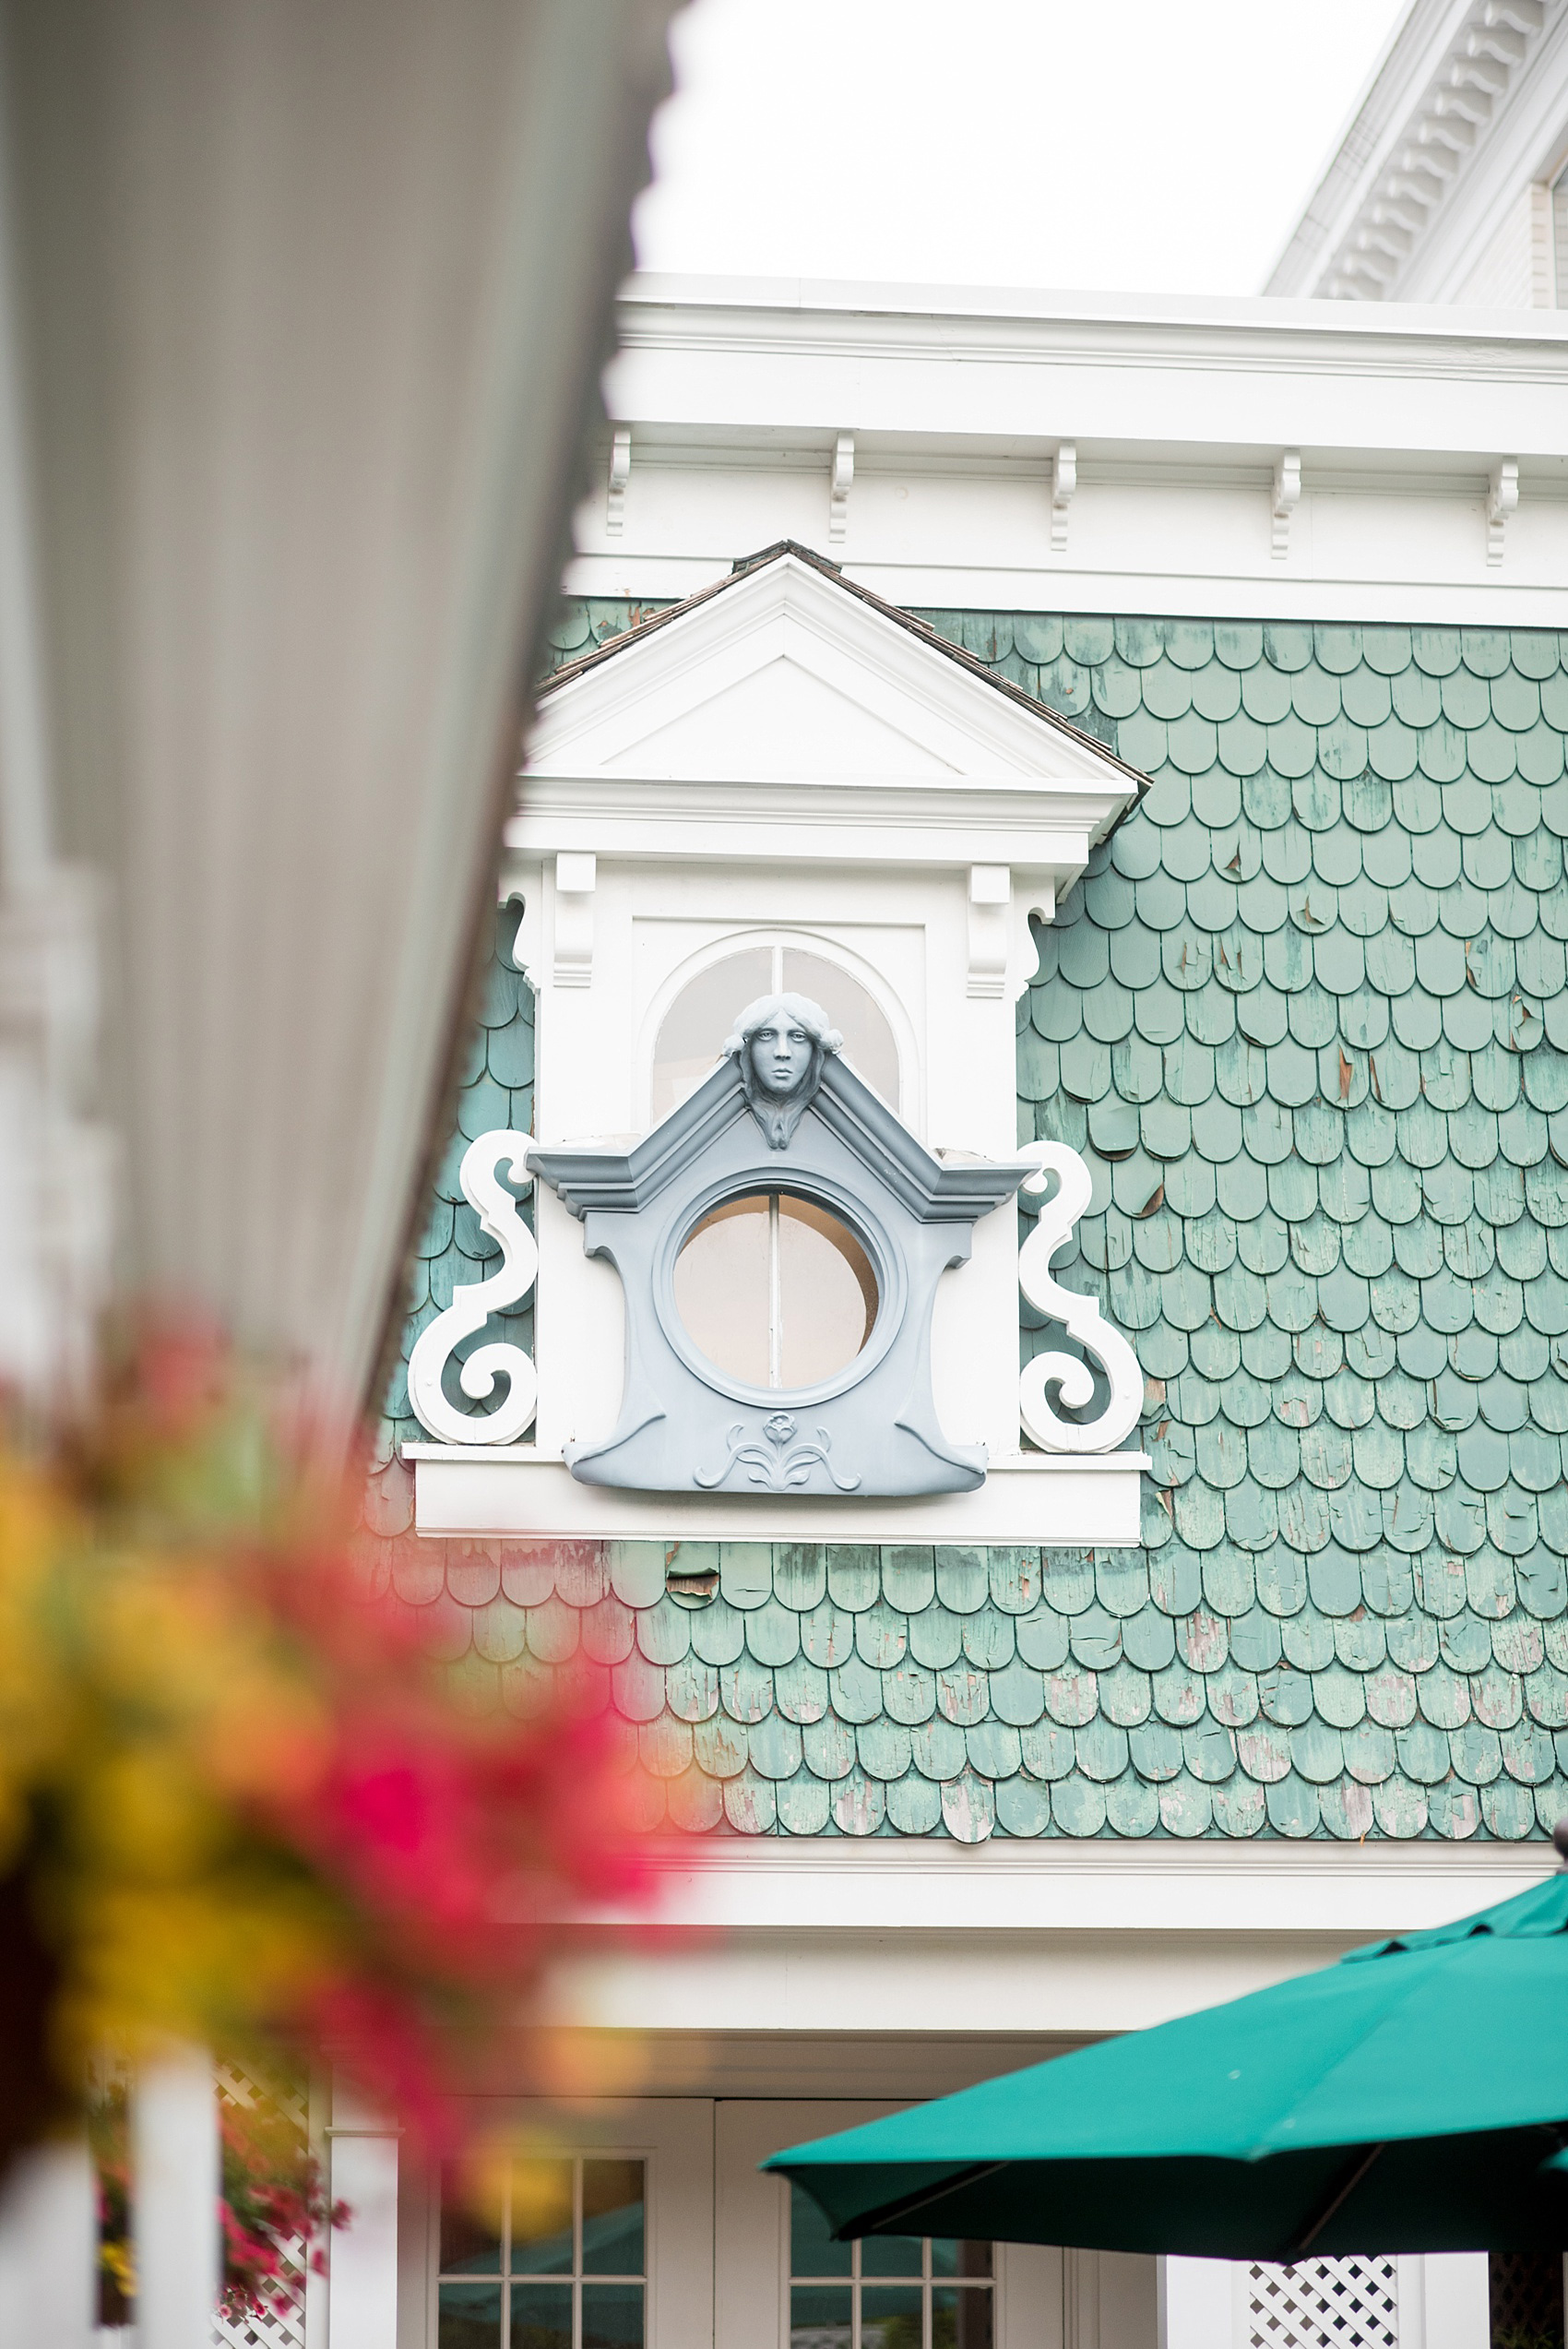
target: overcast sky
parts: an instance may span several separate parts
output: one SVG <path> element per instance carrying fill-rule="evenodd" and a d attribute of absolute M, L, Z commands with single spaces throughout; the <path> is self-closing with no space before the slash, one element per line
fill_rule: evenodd
<path fill-rule="evenodd" d="M 1408 0 L 694 0 L 672 28 L 679 91 L 655 123 L 656 185 L 640 200 L 634 223 L 640 266 L 659 270 L 1122 291 L 1256 292 Z"/>

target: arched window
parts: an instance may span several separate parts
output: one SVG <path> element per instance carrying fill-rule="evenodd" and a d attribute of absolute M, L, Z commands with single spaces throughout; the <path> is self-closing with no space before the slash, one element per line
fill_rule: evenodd
<path fill-rule="evenodd" d="M 693 979 L 670 1006 L 658 1032 L 652 1068 L 651 1117 L 656 1126 L 693 1091 L 717 1062 L 736 1014 L 755 998 L 776 992 L 798 993 L 819 1004 L 844 1036 L 844 1055 L 859 1075 L 896 1109 L 900 1106 L 897 1049 L 887 1019 L 867 990 L 837 963 L 794 946 L 773 944 L 746 948 L 719 960 Z"/>

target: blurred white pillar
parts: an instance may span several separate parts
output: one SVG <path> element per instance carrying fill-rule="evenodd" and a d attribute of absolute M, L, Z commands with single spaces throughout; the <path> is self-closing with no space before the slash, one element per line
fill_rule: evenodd
<path fill-rule="evenodd" d="M 1233 2261 L 1161 2256 L 1158 2262 L 1158 2349 L 1231 2349 L 1235 2332 Z"/>
<path fill-rule="evenodd" d="M 95 2184 L 89 2153 L 80 2140 L 39 2148 L 18 2163 L 0 2201 L 0 2349 L 89 2349 L 96 2311 L 97 2230 Z"/>
<path fill-rule="evenodd" d="M 1491 2325 L 1488 2258 L 1485 2253 L 1426 2254 L 1419 2262 L 1422 2270 L 1423 2326 L 1420 2333 L 1407 2333 L 1404 2321 L 1405 2295 L 1404 2271 L 1418 2262 L 1401 2260 L 1401 2313 L 1400 2349 L 1490 2349 Z"/>
<path fill-rule="evenodd" d="M 391 2349 L 398 2337 L 398 2132 L 396 2125 L 366 2106 L 339 2081 L 334 2090 L 329 2181 L 330 2198 L 349 2205 L 350 2224 L 331 2235 L 329 2252 L 328 2332 L 330 2349 Z"/>
<path fill-rule="evenodd" d="M 199 2049 L 182 2050 L 138 2075 L 133 2101 L 133 2199 L 138 2344 L 141 2349 L 209 2349 L 220 2281 L 219 2210 L 220 2172 L 218 2107 L 210 2058 Z"/>

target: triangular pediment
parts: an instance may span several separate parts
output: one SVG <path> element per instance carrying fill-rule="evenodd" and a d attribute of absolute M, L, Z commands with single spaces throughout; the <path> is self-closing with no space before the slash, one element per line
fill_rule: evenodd
<path fill-rule="evenodd" d="M 771 550 L 725 580 L 589 655 L 543 689 L 527 770 L 534 775 L 769 783 L 790 781 L 1059 784 L 1068 790 L 1130 798 L 1141 781 L 1101 745 L 802 549 Z"/>

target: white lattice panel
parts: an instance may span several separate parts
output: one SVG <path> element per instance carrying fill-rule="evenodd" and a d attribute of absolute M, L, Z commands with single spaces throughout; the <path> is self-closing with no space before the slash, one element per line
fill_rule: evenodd
<path fill-rule="evenodd" d="M 215 2314 L 212 2339 L 215 2349 L 304 2349 L 305 2244 L 298 2237 L 280 2248 L 286 2275 L 287 2306 L 247 2313 L 239 2319 Z M 291 2083 L 250 2073 L 224 2062 L 217 2067 L 219 2096 L 244 2108 L 270 2107 L 292 2120 L 303 2140 L 308 2127 L 304 2094 Z"/>
<path fill-rule="evenodd" d="M 1398 2349 L 1397 2284 L 1396 2262 L 1391 2257 L 1311 2260 L 1287 2267 L 1252 2263 L 1245 2271 L 1246 2349 Z"/>

